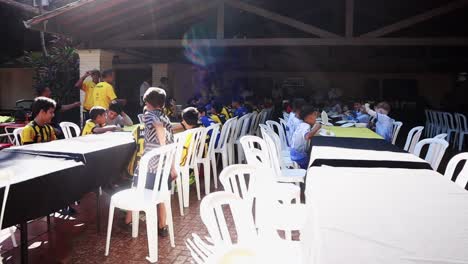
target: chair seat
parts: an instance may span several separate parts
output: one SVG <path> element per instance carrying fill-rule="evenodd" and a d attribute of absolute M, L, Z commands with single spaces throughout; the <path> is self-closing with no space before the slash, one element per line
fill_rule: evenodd
<path fill-rule="evenodd" d="M 304 182 L 304 178 L 306 174 L 306 170 L 302 169 L 283 169 L 282 168 L 281 173 L 282 176 L 275 178 L 280 182 Z"/>
<path fill-rule="evenodd" d="M 299 186 L 289 183 L 279 183 L 275 185 L 275 189 L 276 188 L 274 191 L 278 194 L 278 199 L 283 200 L 287 200 L 288 202 L 295 198 L 300 197 L 300 193 L 301 191 Z"/>
<path fill-rule="evenodd" d="M 152 190 L 146 189 L 142 193 L 138 192 L 136 188 L 129 189 L 123 190 L 114 194 L 111 198 L 111 202 L 114 206 L 124 210 L 139 211 L 143 211 L 151 207 L 155 207 L 158 203 L 162 203 L 165 200 L 170 198 L 157 195 L 155 200 L 152 198 L 153 192 Z M 165 196 L 169 195 L 168 192 Z"/>

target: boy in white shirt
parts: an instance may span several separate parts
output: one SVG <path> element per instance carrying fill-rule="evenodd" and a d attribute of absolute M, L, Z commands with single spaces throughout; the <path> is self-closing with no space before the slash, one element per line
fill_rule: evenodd
<path fill-rule="evenodd" d="M 301 109 L 305 104 L 305 100 L 301 98 L 298 98 L 293 101 L 293 107 L 292 111 L 289 116 L 287 123 L 288 134 L 289 136 L 288 141 L 291 142 L 292 138 L 293 135 L 297 126 L 301 121 L 299 118 L 300 112 L 301 114 Z"/>
<path fill-rule="evenodd" d="M 376 133 L 383 137 L 387 142 L 391 142 L 392 138 L 393 130 L 393 124 L 395 120 L 394 120 L 388 116 L 389 113 L 391 109 L 390 105 L 386 102 L 379 102 L 375 107 L 375 111 L 371 109 L 370 110 L 369 103 L 365 104 L 366 112 L 371 116 L 376 118 Z"/>
<path fill-rule="evenodd" d="M 308 141 L 321 129 L 321 125 L 315 122 L 318 115 L 318 110 L 311 106 L 304 106 L 301 111 L 300 116 L 301 119 L 299 124 L 298 124 L 292 137 L 291 143 L 290 154 L 292 160 L 299 164 L 300 168 L 306 169 L 310 159 L 308 151 Z"/>

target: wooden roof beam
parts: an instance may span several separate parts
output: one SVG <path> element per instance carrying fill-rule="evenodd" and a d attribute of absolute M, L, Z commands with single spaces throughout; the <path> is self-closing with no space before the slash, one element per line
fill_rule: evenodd
<path fill-rule="evenodd" d="M 354 22 L 354 0 L 346 0 L 345 7 L 345 35 L 348 39 L 349 38 L 353 36 Z"/>
<path fill-rule="evenodd" d="M 278 46 L 468 46 L 468 38 L 363 38 L 360 37 L 356 38 L 274 38 L 270 39 L 266 38 L 256 39 L 206 39 L 186 40 L 182 39 L 172 40 L 120 40 L 108 41 L 96 48 L 179 48 L 189 46 L 227 47 L 255 47 Z"/>
<path fill-rule="evenodd" d="M 20 10 L 31 14 L 36 15 L 40 14 L 39 9 L 34 7 L 30 5 L 25 4 L 12 0 L 0 0 L 0 3 L 2 3 Z"/>
<path fill-rule="evenodd" d="M 468 0 L 457 0 L 445 5 L 420 14 L 400 21 L 395 23 L 373 31 L 361 35 L 361 37 L 379 37 L 407 28 L 416 24 L 430 19 L 450 12 L 463 7 L 468 4 Z"/>
<path fill-rule="evenodd" d="M 341 38 L 341 36 L 319 28 L 285 16 L 269 11 L 265 9 L 254 6 L 237 0 L 226 0 L 226 4 L 227 4 L 235 8 L 240 9 L 271 20 L 297 29 L 302 31 L 308 33 L 324 38 Z"/>

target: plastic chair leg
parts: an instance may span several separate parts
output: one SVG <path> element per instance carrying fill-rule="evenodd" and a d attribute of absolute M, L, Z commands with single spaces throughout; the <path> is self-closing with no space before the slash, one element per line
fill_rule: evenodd
<path fill-rule="evenodd" d="M 229 152 L 225 151 L 221 154 L 222 156 L 222 167 L 223 167 L 222 169 L 226 168 L 228 165 L 228 153 Z"/>
<path fill-rule="evenodd" d="M 109 254 L 110 243 L 112 227 L 114 214 L 114 207 L 112 203 L 112 201 L 109 208 L 108 224 L 107 231 L 106 243 L 105 256 L 108 256 Z"/>
<path fill-rule="evenodd" d="M 147 232 L 148 244 L 149 256 L 146 258 L 149 262 L 154 263 L 158 261 L 158 232 L 157 228 L 158 226 L 156 206 L 152 206 L 149 210 L 145 211 L 146 215 Z"/>
<path fill-rule="evenodd" d="M 198 200 L 201 200 L 200 189 L 200 185 L 199 168 L 197 163 L 197 166 L 194 167 L 195 180 L 196 186 L 197 196 Z"/>
<path fill-rule="evenodd" d="M 10 234 L 10 238 L 11 236 L 12 243 L 15 248 L 18 246 L 16 240 L 14 232 L 15 232 L 14 228 L 12 227 L 9 228 Z"/>
<path fill-rule="evenodd" d="M 166 220 L 168 225 L 170 242 L 171 243 L 171 247 L 175 247 L 174 228 L 172 212 L 172 208 L 171 205 L 170 200 L 168 200 L 164 202 L 164 203 L 166 210 L 166 216 L 167 214 Z"/>
<path fill-rule="evenodd" d="M 462 133 L 460 133 L 459 138 L 459 144 L 458 142 L 459 146 L 459 151 L 462 151 L 463 146 L 464 134 Z"/>
<path fill-rule="evenodd" d="M 137 238 L 138 237 L 139 223 L 139 211 L 132 211 L 132 236 L 133 238 Z"/>
<path fill-rule="evenodd" d="M 215 158 L 212 158 L 211 161 L 211 163 L 213 171 L 214 184 L 215 189 L 219 188 L 218 187 L 218 181 L 217 166 L 217 162 Z"/>
<path fill-rule="evenodd" d="M 182 194 L 184 207 L 189 207 L 189 186 L 190 188 L 189 181 L 189 170 L 185 170 L 187 171 L 183 171 L 182 176 L 182 186 L 181 190 L 180 190 Z"/>
<path fill-rule="evenodd" d="M 178 177 L 176 179 L 176 184 L 178 189 L 177 191 L 179 204 L 180 214 L 182 216 L 184 216 L 183 204 L 182 189 L 181 177 L 179 174 Z"/>
<path fill-rule="evenodd" d="M 210 184 L 211 178 L 210 171 L 211 173 L 210 166 L 210 162 L 209 160 L 205 160 L 207 161 L 203 163 L 204 174 L 205 190 L 205 195 L 208 195 L 210 192 Z"/>

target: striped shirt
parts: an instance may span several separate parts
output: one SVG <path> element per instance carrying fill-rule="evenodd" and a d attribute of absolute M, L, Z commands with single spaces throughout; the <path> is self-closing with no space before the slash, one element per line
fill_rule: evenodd
<path fill-rule="evenodd" d="M 157 136 L 155 124 L 161 124 L 164 128 L 166 144 L 170 144 L 174 142 L 172 127 L 171 123 L 169 119 L 162 110 L 157 109 L 150 111 L 146 111 L 143 116 L 143 121 L 145 125 L 144 134 L 144 150 L 143 155 L 147 153 L 156 148 L 161 146 L 161 142 L 159 140 Z M 157 167 L 158 163 L 158 158 L 152 158 L 149 163 L 149 172 L 156 172 Z"/>

